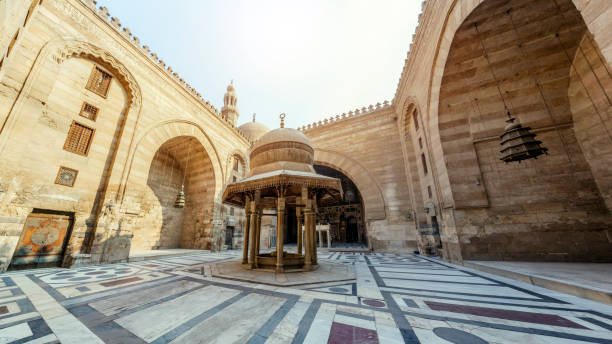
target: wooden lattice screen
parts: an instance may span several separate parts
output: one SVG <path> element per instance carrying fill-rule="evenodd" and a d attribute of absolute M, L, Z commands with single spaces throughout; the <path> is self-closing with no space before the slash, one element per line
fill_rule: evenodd
<path fill-rule="evenodd" d="M 88 153 L 93 137 L 95 130 L 79 123 L 75 121 L 73 121 L 68 134 L 64 147 L 65 150 L 78 154 L 86 156 Z"/>
<path fill-rule="evenodd" d="M 112 76 L 97 66 L 94 67 L 87 84 L 85 88 L 103 97 L 106 97 L 112 78 Z"/>
<path fill-rule="evenodd" d="M 94 121 L 96 120 L 99 109 L 96 107 L 86 102 L 84 102 L 81 109 L 80 115 L 84 117 Z"/>

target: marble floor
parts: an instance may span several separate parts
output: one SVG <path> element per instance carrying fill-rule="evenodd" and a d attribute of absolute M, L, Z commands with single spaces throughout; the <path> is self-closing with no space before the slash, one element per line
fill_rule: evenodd
<path fill-rule="evenodd" d="M 179 257 L 167 257 L 120 264 L 92 266 L 72 269 L 45 269 L 11 272 L 0 275 L 0 343 L 359 343 L 560 343 L 612 343 L 612 307 L 437 260 L 411 255 L 323 252 L 319 253 L 319 260 L 349 265 L 355 270 L 355 280 L 295 287 L 277 287 L 211 277 L 211 265 L 240 258 L 238 250 L 220 253 L 189 252 Z"/>

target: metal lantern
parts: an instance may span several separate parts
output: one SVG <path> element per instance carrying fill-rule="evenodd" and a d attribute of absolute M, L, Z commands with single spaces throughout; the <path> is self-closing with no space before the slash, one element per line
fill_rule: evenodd
<path fill-rule="evenodd" d="M 176 208 L 184 208 L 185 204 L 185 197 L 184 190 L 184 186 L 183 184 L 181 190 L 177 195 L 177 197 L 174 206 Z"/>
<path fill-rule="evenodd" d="M 541 146 L 542 142 L 535 139 L 536 134 L 530 132 L 531 128 L 527 126 L 523 127 L 515 118 L 511 117 L 508 111 L 509 120 L 505 121 L 509 124 L 504 129 L 504 133 L 500 136 L 502 149 L 499 151 L 503 154 L 501 159 L 506 163 L 516 161 L 520 162 L 520 161 L 528 159 L 537 159 L 537 157 L 543 154 L 547 154 L 548 149 Z"/>

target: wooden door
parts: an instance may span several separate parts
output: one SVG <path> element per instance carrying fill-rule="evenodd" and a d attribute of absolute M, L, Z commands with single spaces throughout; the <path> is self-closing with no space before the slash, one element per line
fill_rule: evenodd
<path fill-rule="evenodd" d="M 73 221 L 70 215 L 62 214 L 40 213 L 31 213 L 27 218 L 19 241 L 11 263 L 11 268 L 20 268 L 50 266 L 59 266 L 61 263 Z"/>

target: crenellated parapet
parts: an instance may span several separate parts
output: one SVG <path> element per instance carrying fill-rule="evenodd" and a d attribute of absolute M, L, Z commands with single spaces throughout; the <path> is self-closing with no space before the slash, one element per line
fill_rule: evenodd
<path fill-rule="evenodd" d="M 423 16 L 427 4 L 427 0 L 423 0 L 421 4 L 421 12 L 418 17 L 418 21 L 410 44 L 402 71 L 397 86 L 393 101 L 397 98 L 401 87 L 405 81 L 408 70 L 410 63 L 414 57 L 413 49 L 416 45 L 418 40 L 423 34 L 423 28 L 424 16 Z"/>
<path fill-rule="evenodd" d="M 372 113 L 376 111 L 388 108 L 392 105 L 387 99 L 381 103 L 379 102 L 374 105 L 370 104 L 368 107 L 364 106 L 360 109 L 359 108 L 352 110 L 347 113 L 343 113 L 340 115 L 332 116 L 328 118 L 300 127 L 296 130 L 302 131 L 306 131 L 350 119 L 355 117 L 364 115 Z"/>
<path fill-rule="evenodd" d="M 204 99 L 201 94 L 172 69 L 172 67 L 166 64 L 156 53 L 151 51 L 150 47 L 146 45 L 141 45 L 140 39 L 132 34 L 130 29 L 121 25 L 120 20 L 116 17 L 112 17 L 106 7 L 96 7 L 97 2 L 94 0 L 79 0 L 89 8 L 102 20 L 106 22 L 122 36 L 135 46 L 134 47 L 140 51 L 146 56 L 172 79 L 176 82 L 187 92 L 200 102 L 200 104 L 213 113 L 227 125 L 227 127 L 243 138 L 248 141 L 247 137 L 226 119 L 221 116 L 221 112 L 209 101 Z"/>

